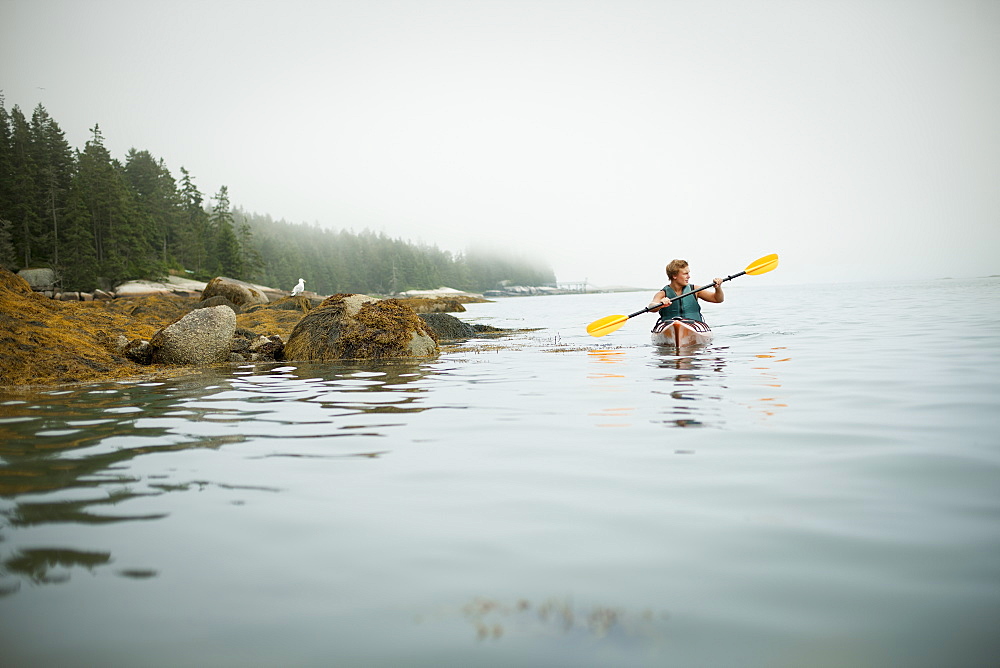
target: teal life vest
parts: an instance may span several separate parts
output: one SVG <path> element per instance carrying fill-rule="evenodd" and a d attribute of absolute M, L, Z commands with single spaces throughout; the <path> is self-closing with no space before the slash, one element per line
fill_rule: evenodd
<path fill-rule="evenodd" d="M 661 288 L 666 296 L 672 303 L 668 306 L 663 308 L 658 311 L 661 320 L 670 320 L 677 317 L 702 322 L 704 322 L 697 296 L 685 297 L 677 301 L 678 294 L 668 285 Z M 689 284 L 683 288 L 682 294 L 686 294 L 693 291 L 694 287 Z"/>

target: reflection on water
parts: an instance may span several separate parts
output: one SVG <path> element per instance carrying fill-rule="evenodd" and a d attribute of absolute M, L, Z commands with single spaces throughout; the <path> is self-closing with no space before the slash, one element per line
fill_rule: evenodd
<path fill-rule="evenodd" d="M 623 349 L 614 350 L 604 349 L 595 349 L 587 351 L 589 361 L 598 364 L 619 364 L 623 362 L 628 352 Z M 590 377 L 623 377 L 619 374 L 610 373 L 606 374 L 599 374 L 593 375 Z"/>
<path fill-rule="evenodd" d="M 362 363 L 318 366 L 246 366 L 233 373 L 215 369 L 163 382 L 121 383 L 40 392 L 27 400 L 12 400 L 0 405 L 0 500 L 0 516 L 7 527 L 22 528 L 45 525 L 96 525 L 165 519 L 170 512 L 126 512 L 121 509 L 144 499 L 210 489 L 277 493 L 281 488 L 177 477 L 176 471 L 140 476 L 130 472 L 129 462 L 144 456 L 222 447 L 249 442 L 273 442 L 274 448 L 250 455 L 248 459 L 287 458 L 321 459 L 381 456 L 386 450 L 357 448 L 358 438 L 382 436 L 406 423 L 385 421 L 385 416 L 417 413 L 427 409 L 419 403 L 427 390 L 415 384 L 427 374 L 419 363 L 391 362 L 374 366 Z M 17 550 L 1 563 L 7 576 L 24 576 L 36 584 L 66 583 L 71 566 L 91 570 L 112 562 L 111 553 L 59 548 Z M 118 571 L 125 578 L 144 579 L 156 576 L 155 569 L 132 568 Z M 14 593 L 20 588 L 0 574 L 0 595 Z M 345 436 L 352 437 L 346 449 L 336 445 Z"/>
<path fill-rule="evenodd" d="M 727 367 L 732 360 L 732 352 L 727 346 L 699 345 L 685 348 L 679 351 L 668 347 L 652 347 L 649 362 L 658 370 L 657 381 L 648 392 L 658 398 L 654 421 L 662 426 L 683 428 L 702 427 L 724 428 L 733 417 L 728 405 L 729 379 Z M 615 394 L 630 394 L 635 381 L 645 382 L 645 371 L 629 366 L 635 358 L 635 348 L 602 349 L 587 350 L 588 361 L 592 366 L 587 378 L 599 392 Z M 757 387 L 780 388 L 777 365 L 790 361 L 785 346 L 771 348 L 767 354 L 755 354 L 750 368 L 760 377 L 753 383 Z M 636 407 L 610 404 L 588 414 L 596 419 L 593 426 L 619 428 L 633 426 L 639 413 Z M 787 408 L 788 403 L 772 391 L 765 396 L 754 396 L 751 402 L 738 402 L 765 418 L 774 415 L 776 409 Z"/>
<path fill-rule="evenodd" d="M 24 502 L 17 504 L 14 509 L 4 513 L 11 526 L 28 526 L 46 523 L 66 523 L 99 524 L 139 520 L 153 520 L 165 517 L 166 513 L 138 514 L 126 514 L 103 512 L 98 511 L 152 494 L 131 492 L 126 489 L 108 489 L 106 497 L 82 501 Z M 138 483 L 142 481 L 135 478 L 125 479 L 117 478 L 114 483 Z"/>
<path fill-rule="evenodd" d="M 669 348 L 659 347 L 656 365 L 663 373 L 660 379 L 671 386 L 667 388 L 658 387 L 651 392 L 662 397 L 669 397 L 669 401 L 664 401 L 660 413 L 664 417 L 656 421 L 664 426 L 685 428 L 713 426 L 720 427 L 725 424 L 724 409 L 719 405 L 722 400 L 721 392 L 725 381 L 726 359 L 722 348 L 698 346 L 674 352 Z"/>
<path fill-rule="evenodd" d="M 69 569 L 79 567 L 91 572 L 96 568 L 111 563 L 111 554 L 107 552 L 89 552 L 67 549 L 27 549 L 21 551 L 15 556 L 4 561 L 3 565 L 10 572 L 24 576 L 36 584 L 55 584 L 67 582 L 70 578 Z"/>
<path fill-rule="evenodd" d="M 616 369 L 615 366 L 622 367 L 627 361 L 629 351 L 622 349 L 595 349 L 587 351 L 588 363 L 599 366 L 589 372 L 587 377 L 600 392 L 623 393 L 627 390 L 624 381 L 628 378 L 623 368 Z M 594 425 L 601 428 L 616 428 L 633 426 L 631 418 L 636 411 L 636 407 L 609 406 L 590 412 L 589 416 L 598 418 Z"/>
<path fill-rule="evenodd" d="M 791 360 L 786 346 L 771 347 L 768 352 L 755 355 L 757 364 L 751 368 L 760 374 L 761 379 L 756 385 L 777 390 L 782 387 L 779 374 L 780 365 Z M 756 402 L 749 406 L 766 417 L 775 416 L 777 409 L 789 408 L 786 400 L 777 392 L 754 398 Z"/>

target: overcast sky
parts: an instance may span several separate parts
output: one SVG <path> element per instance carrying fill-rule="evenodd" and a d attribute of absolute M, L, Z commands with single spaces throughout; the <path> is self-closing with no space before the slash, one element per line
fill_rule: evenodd
<path fill-rule="evenodd" d="M 360 231 L 364 228 L 458 252 L 473 242 L 511 246 L 547 259 L 560 280 L 659 288 L 668 259 L 688 258 L 695 283 L 737 272 L 761 255 L 780 253 L 781 268 L 754 281 L 790 283 L 903 280 L 1000 274 L 1000 1 L 786 0 L 579 1 L 371 0 L 296 2 L 0 0 L 0 91 L 28 115 L 40 102 L 59 123 L 73 148 L 82 148 L 97 123 L 113 155 L 122 160 L 132 146 L 162 158 L 176 178 L 183 165 L 208 197 L 227 184 L 233 204 L 281 219 Z"/>

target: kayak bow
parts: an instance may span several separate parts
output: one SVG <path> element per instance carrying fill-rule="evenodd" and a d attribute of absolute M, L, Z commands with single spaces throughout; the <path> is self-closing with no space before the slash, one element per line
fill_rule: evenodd
<path fill-rule="evenodd" d="M 657 345 L 680 348 L 706 344 L 712 340 L 712 333 L 708 325 L 703 322 L 678 318 L 670 320 L 659 320 L 654 327 L 651 334 L 652 342 Z"/>

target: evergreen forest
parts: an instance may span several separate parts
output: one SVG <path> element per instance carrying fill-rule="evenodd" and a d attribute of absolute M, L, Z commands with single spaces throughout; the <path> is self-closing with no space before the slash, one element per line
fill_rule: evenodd
<path fill-rule="evenodd" d="M 71 148 L 58 124 L 40 103 L 29 118 L 15 105 L 9 112 L 0 94 L 0 265 L 11 270 L 47 267 L 55 270 L 63 290 L 109 289 L 131 279 L 160 279 L 171 273 L 203 281 L 220 275 L 289 290 L 301 277 L 306 279 L 307 289 L 322 294 L 349 292 L 384 294 L 446 286 L 469 291 L 485 291 L 506 284 L 533 286 L 554 284 L 553 270 L 536 261 L 474 248 L 456 254 L 365 230 L 359 233 L 313 225 L 289 223 L 232 206 L 226 185 L 208 200 L 184 166 L 176 176 L 151 152 L 132 148 L 122 162 L 110 155 L 98 124 L 93 127 L 83 150 Z"/>

